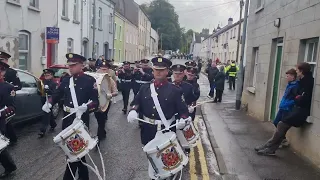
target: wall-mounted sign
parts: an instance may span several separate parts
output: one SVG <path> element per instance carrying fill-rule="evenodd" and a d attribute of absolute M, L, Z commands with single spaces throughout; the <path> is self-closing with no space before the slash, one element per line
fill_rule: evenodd
<path fill-rule="evenodd" d="M 55 44 L 59 43 L 59 28 L 55 27 L 46 27 L 46 42 L 51 44 Z"/>

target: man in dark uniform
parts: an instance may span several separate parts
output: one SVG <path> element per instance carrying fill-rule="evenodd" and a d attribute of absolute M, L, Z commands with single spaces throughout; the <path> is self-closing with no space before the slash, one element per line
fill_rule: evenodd
<path fill-rule="evenodd" d="M 20 80 L 18 76 L 17 71 L 9 67 L 10 68 L 7 68 L 5 76 L 5 81 L 13 85 L 15 90 L 16 91 L 20 90 L 22 87 Z M 8 122 L 6 125 L 6 135 L 10 140 L 10 145 L 14 145 L 17 141 L 17 136 L 11 123 L 12 122 Z M 4 52 L 0 51 L 0 61 L 5 63 L 8 64 L 8 60 L 12 56 Z"/>
<path fill-rule="evenodd" d="M 90 76 L 83 73 L 83 64 L 86 60 L 83 56 L 75 54 L 70 53 L 66 55 L 67 61 L 71 75 L 71 78 L 65 78 L 58 88 L 49 100 L 49 103 L 44 105 L 42 108 L 46 113 L 50 112 L 50 108 L 64 96 L 64 108 L 63 106 L 65 116 L 71 112 L 76 111 L 76 113 L 70 116 L 63 120 L 62 125 L 62 129 L 66 128 L 73 123 L 73 120 L 77 117 L 81 116 L 81 119 L 89 129 L 89 113 L 96 111 L 99 107 L 98 94 L 96 82 L 94 78 Z M 84 156 L 81 161 L 70 163 L 70 167 L 72 172 L 71 173 L 67 165 L 63 180 L 73 180 L 72 174 L 74 174 L 78 169 L 79 178 L 82 180 L 88 180 L 89 176 L 88 169 L 82 162 L 87 163 Z M 75 94 L 71 93 L 75 91 Z M 70 87 L 74 87 L 74 89 Z"/>
<path fill-rule="evenodd" d="M 82 70 L 85 72 L 96 72 L 97 71 L 97 67 L 95 66 L 96 62 L 96 60 L 92 58 L 89 58 L 88 61 L 89 61 L 88 66 L 87 66 Z"/>
<path fill-rule="evenodd" d="M 197 67 L 197 63 L 194 61 L 189 61 L 185 63 L 186 67 L 189 67 L 187 68 L 192 67 L 196 68 Z M 197 71 L 195 78 L 197 82 L 197 79 L 199 79 L 199 73 Z M 187 78 L 187 76 L 185 76 L 184 79 L 185 81 Z"/>
<path fill-rule="evenodd" d="M 0 105 L 0 131 L 2 134 L 6 134 L 6 119 L 13 116 L 15 112 L 14 98 L 16 94 L 14 86 L 4 80 L 6 71 L 9 67 L 9 65 L 1 61 L 0 62 L 0 98 L 1 96 Z M 1 174 L 0 175 L 0 179 L 3 179 L 11 175 L 17 168 L 12 158 L 7 149 L 3 149 L 0 153 L 0 162 L 4 168 L 6 170 Z"/>
<path fill-rule="evenodd" d="M 129 99 L 130 91 L 132 87 L 133 72 L 130 66 L 131 63 L 127 61 L 124 61 L 123 63 L 123 67 L 122 69 L 118 71 L 118 77 L 120 81 L 121 90 L 123 98 L 123 104 L 124 106 L 122 110 L 125 115 L 127 112 L 127 108 Z"/>
<path fill-rule="evenodd" d="M 182 97 L 181 90 L 176 86 L 168 82 L 167 77 L 168 72 L 170 67 L 172 63 L 170 60 L 160 57 L 152 58 L 153 67 L 154 81 L 150 84 L 145 84 L 141 86 L 140 90 L 136 96 L 131 104 L 132 108 L 129 113 L 127 118 L 130 123 L 134 122 L 138 116 L 138 113 L 142 113 L 144 117 L 144 120 L 151 122 L 161 123 L 163 124 L 162 128 L 168 128 L 171 124 L 175 124 L 176 122 L 175 114 L 177 113 L 180 118 L 182 118 L 178 120 L 177 128 L 180 129 L 185 127 L 187 121 L 190 121 L 190 118 L 188 114 L 188 109 Z M 145 145 L 154 138 L 157 131 L 157 125 L 153 125 L 145 123 L 143 123 L 141 129 L 141 140 L 143 145 Z M 158 98 L 160 106 L 156 106 L 151 95 L 153 89 L 157 95 L 156 97 Z M 161 108 L 166 119 L 162 121 L 158 112 L 156 108 Z M 175 132 L 175 127 L 171 129 Z"/>
<path fill-rule="evenodd" d="M 187 67 L 186 71 L 186 75 L 187 77 L 186 82 L 192 85 L 193 87 L 193 92 L 194 98 L 195 98 L 191 104 L 194 106 L 196 105 L 196 101 L 199 99 L 200 95 L 200 88 L 196 78 L 197 68 L 195 67 Z M 193 121 L 195 119 L 196 109 L 193 110 L 193 113 L 189 108 L 190 115 Z"/>
<path fill-rule="evenodd" d="M 145 59 L 144 59 L 140 61 L 141 64 L 140 68 L 134 70 L 133 80 L 133 91 L 135 96 L 138 92 L 141 86 L 144 84 L 150 83 L 153 78 L 152 70 L 153 69 L 148 66 L 149 60 Z"/>
<path fill-rule="evenodd" d="M 53 80 L 54 76 L 53 76 L 55 72 L 51 69 L 44 69 L 43 72 L 45 80 L 43 80 L 43 83 L 45 87 L 45 90 L 46 96 L 51 97 L 55 90 L 56 91 L 58 87 L 58 85 Z M 42 123 L 39 134 L 38 133 L 39 137 L 40 138 L 44 137 L 45 134 L 48 126 L 50 123 L 50 129 L 52 132 L 57 125 L 53 117 L 52 111 L 48 112 L 50 113 L 45 113 L 45 116 L 42 117 Z M 47 100 L 45 99 L 43 102 L 44 102 Z"/>

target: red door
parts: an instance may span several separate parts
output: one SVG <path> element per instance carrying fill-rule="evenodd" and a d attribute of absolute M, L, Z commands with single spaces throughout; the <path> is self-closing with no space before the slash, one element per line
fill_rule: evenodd
<path fill-rule="evenodd" d="M 49 68 L 52 64 L 52 44 L 51 43 L 47 43 L 47 68 Z"/>

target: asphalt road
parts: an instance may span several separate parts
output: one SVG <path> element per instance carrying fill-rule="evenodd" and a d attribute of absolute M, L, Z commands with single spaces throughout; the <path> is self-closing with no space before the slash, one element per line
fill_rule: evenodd
<path fill-rule="evenodd" d="M 142 150 L 142 146 L 140 142 L 140 130 L 137 125 L 127 124 L 126 116 L 121 111 L 122 107 L 121 94 L 115 98 L 117 102 L 112 104 L 109 114 L 109 119 L 106 125 L 107 139 L 102 142 L 100 146 L 104 160 L 106 174 L 107 180 L 144 180 L 148 179 L 147 172 L 147 160 L 145 155 Z M 18 143 L 13 147 L 8 148 L 14 159 L 17 165 L 18 169 L 13 176 L 9 177 L 10 180 L 52 180 L 61 179 L 66 166 L 64 155 L 61 149 L 54 144 L 53 137 L 61 131 L 61 117 L 57 119 L 58 125 L 55 132 L 47 134 L 45 138 L 41 139 L 36 138 L 40 125 L 38 120 L 15 128 L 18 135 Z M 191 152 L 189 164 L 184 170 L 182 180 L 204 180 L 219 179 L 216 160 L 210 144 L 206 130 L 198 109 L 198 115 L 196 119 L 202 141 L 198 143 L 197 147 Z M 202 74 L 198 82 L 201 87 L 201 96 L 200 101 L 205 99 L 208 91 L 208 83 Z M 92 116 L 90 124 L 90 130 L 92 134 L 96 134 L 97 126 L 96 119 Z M 98 166 L 101 167 L 98 151 L 93 151 L 89 152 Z M 184 64 L 185 60 L 173 60 L 174 63 Z M 93 180 L 97 179 L 93 173 L 91 173 L 89 178 Z M 1 166 L 0 171 L 4 171 Z"/>

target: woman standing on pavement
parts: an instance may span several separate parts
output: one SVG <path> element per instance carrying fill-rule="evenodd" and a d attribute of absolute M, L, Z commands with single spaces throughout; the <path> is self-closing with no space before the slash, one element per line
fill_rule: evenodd
<path fill-rule="evenodd" d="M 222 97 L 224 89 L 225 79 L 224 66 L 220 66 L 219 68 L 219 72 L 218 73 L 215 77 L 214 82 L 215 84 L 216 94 L 215 98 L 213 102 L 215 103 L 220 102 L 222 101 Z"/>
<path fill-rule="evenodd" d="M 312 95 L 314 83 L 314 79 L 312 76 L 311 67 L 308 63 L 302 62 L 304 63 L 299 63 L 296 67 L 297 76 L 298 76 L 300 80 L 299 83 L 299 87 L 297 93 L 295 97 L 295 104 L 291 112 L 287 115 L 278 123 L 277 128 L 273 135 L 273 137 L 264 144 L 255 148 L 255 149 L 259 155 L 275 155 L 275 152 L 279 147 L 282 142 L 285 138 L 287 132 L 292 126 L 296 127 L 300 127 L 306 122 L 307 118 L 310 114 Z"/>

